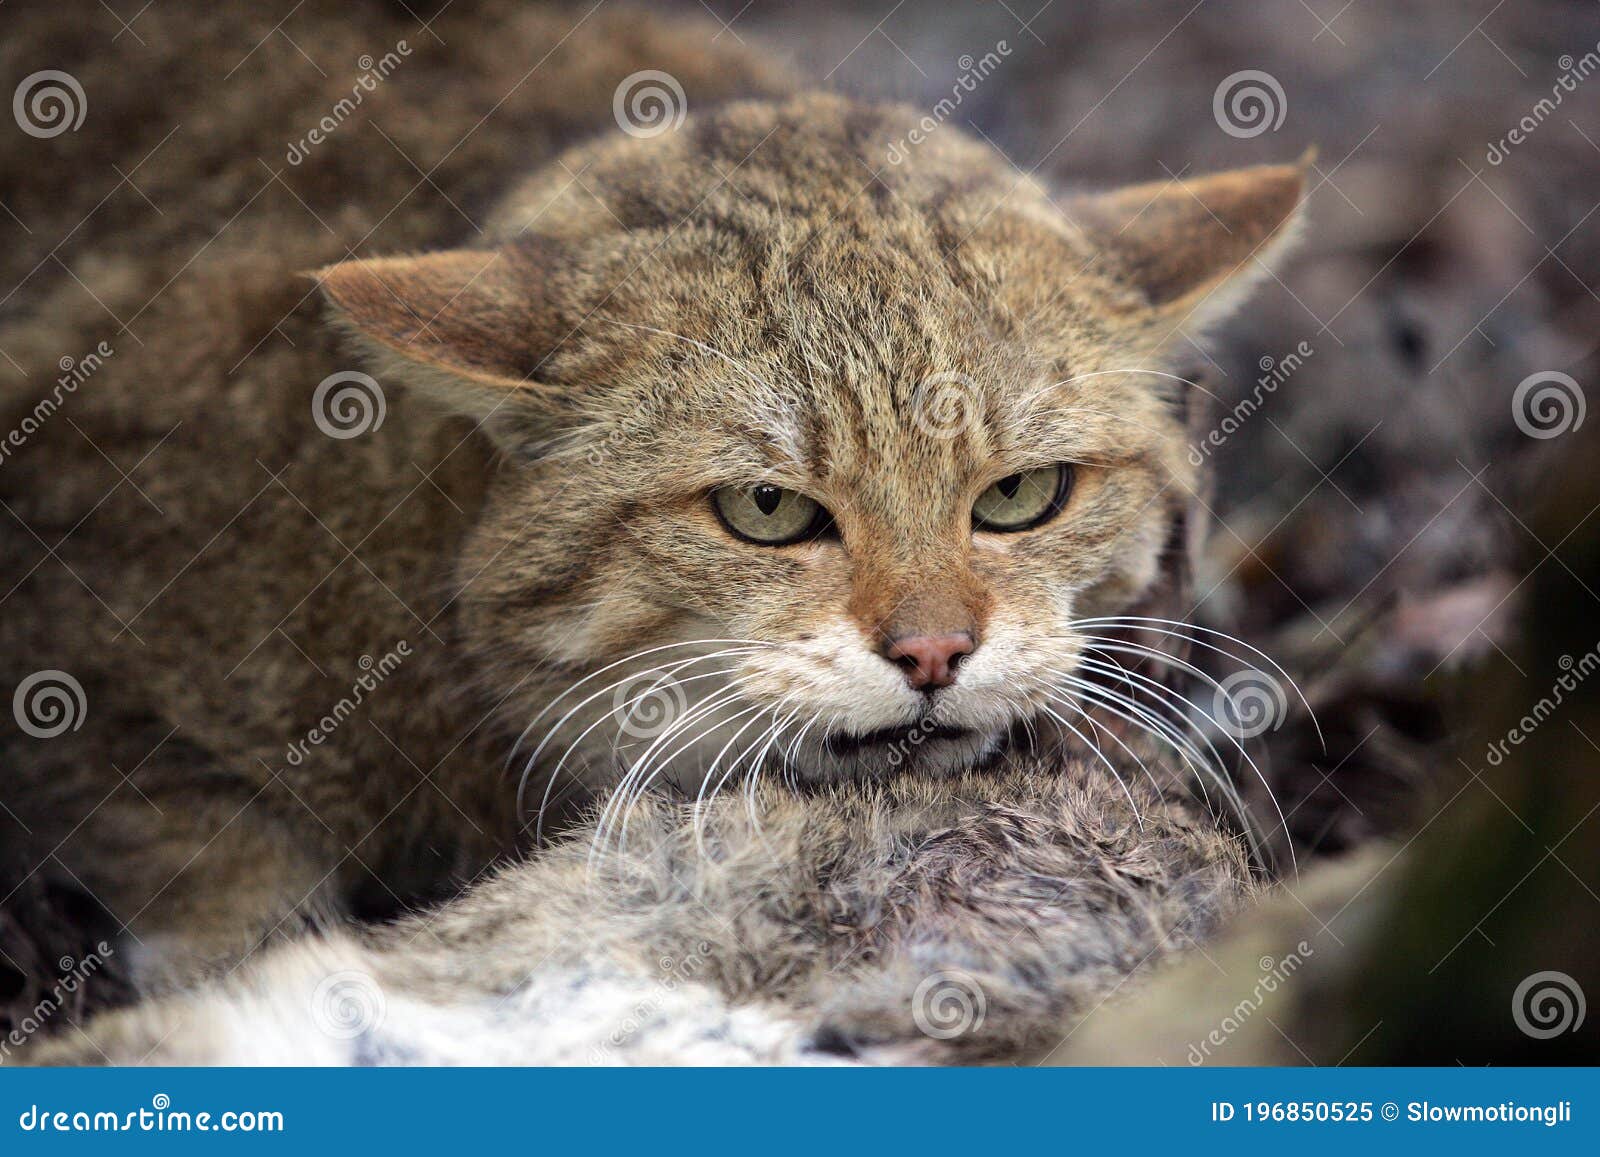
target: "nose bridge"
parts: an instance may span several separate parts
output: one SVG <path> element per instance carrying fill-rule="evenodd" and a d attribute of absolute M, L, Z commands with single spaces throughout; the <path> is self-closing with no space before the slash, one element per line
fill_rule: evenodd
<path fill-rule="evenodd" d="M 946 636 L 964 633 L 977 641 L 986 622 L 989 598 L 984 582 L 972 570 L 965 543 L 931 542 L 914 546 L 889 540 L 867 555 L 859 555 L 852 581 L 851 612 L 866 634 L 880 644 L 915 636 Z"/>
<path fill-rule="evenodd" d="M 915 636 L 943 636 L 963 634 L 976 638 L 979 632 L 980 610 L 975 584 L 964 575 L 943 573 L 901 586 L 902 596 L 885 611 L 877 626 L 883 638 L 892 640 Z"/>

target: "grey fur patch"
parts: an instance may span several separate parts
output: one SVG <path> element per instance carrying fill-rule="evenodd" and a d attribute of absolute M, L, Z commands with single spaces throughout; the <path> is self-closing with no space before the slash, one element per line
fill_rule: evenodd
<path fill-rule="evenodd" d="M 444 907 L 357 939 L 346 933 L 265 953 L 224 984 L 90 1022 L 84 1043 L 62 1041 L 37 1058 L 162 1063 L 351 1062 L 349 1049 L 331 1049 L 307 996 L 330 976 L 358 969 L 375 987 L 373 1022 L 352 1055 L 360 1064 L 704 1064 L 973 1063 L 1017 1060 L 1049 1050 L 1112 993 L 1165 959 L 1208 937 L 1256 893 L 1247 858 L 1238 843 L 1177 796 L 1134 785 L 1130 798 L 1095 765 L 1058 761 L 940 782 L 905 780 L 837 788 L 803 797 L 777 789 L 710 801 L 698 816 L 692 804 L 654 796 L 633 806 L 624 846 L 601 848 L 582 830 L 523 865 L 507 869 Z"/>

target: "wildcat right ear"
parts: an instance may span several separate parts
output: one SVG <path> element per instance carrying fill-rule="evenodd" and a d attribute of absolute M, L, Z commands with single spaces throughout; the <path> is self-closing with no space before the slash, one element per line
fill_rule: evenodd
<path fill-rule="evenodd" d="M 552 271 L 561 257 L 555 245 L 540 239 L 484 250 L 456 250 L 416 256 L 344 261 L 315 273 L 341 324 L 352 332 L 378 362 L 380 371 L 401 377 L 451 410 L 482 420 L 494 417 L 492 433 L 508 435 L 514 420 L 550 408 L 557 392 L 536 378 L 540 365 L 562 337 L 549 290 Z"/>
<path fill-rule="evenodd" d="M 1192 178 L 1154 182 L 1077 198 L 1068 204 L 1069 212 L 1095 247 L 1105 254 L 1116 272 L 1143 296 L 1147 312 L 1157 319 L 1180 319 L 1200 330 L 1233 310 L 1291 247 L 1303 219 L 1307 178 L 1314 155 L 1310 150 L 1298 163 L 1244 168 Z"/>

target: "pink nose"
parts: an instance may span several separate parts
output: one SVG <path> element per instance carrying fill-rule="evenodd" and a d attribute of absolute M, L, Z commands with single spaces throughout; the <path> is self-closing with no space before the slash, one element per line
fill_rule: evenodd
<path fill-rule="evenodd" d="M 902 668 L 912 689 L 925 690 L 949 686 L 954 683 L 961 659 L 974 651 L 974 640 L 967 631 L 947 634 L 908 636 L 892 641 L 885 652 L 888 659 Z"/>

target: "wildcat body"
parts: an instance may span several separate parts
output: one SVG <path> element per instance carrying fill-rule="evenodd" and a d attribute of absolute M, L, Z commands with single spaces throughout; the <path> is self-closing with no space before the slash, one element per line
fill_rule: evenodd
<path fill-rule="evenodd" d="M 337 264 L 337 243 L 224 244 L 149 313 L 145 345 L 117 350 L 67 423 L 48 424 L 0 478 L 12 513 L 6 655 L 12 684 L 39 668 L 69 673 L 87 692 L 82 727 L 45 741 L 6 727 L 7 804 L 26 831 L 18 879 L 52 876 L 93 895 L 127 936 L 138 980 L 156 986 L 235 959 L 296 916 L 390 910 L 458 885 L 527 841 L 515 771 L 558 804 L 652 770 L 679 791 L 770 766 L 811 781 L 899 771 L 944 776 L 1001 756 L 1020 729 L 1049 728 L 1039 713 L 1085 645 L 1075 619 L 1162 607 L 1171 543 L 1195 479 L 1181 451 L 1182 416 L 1159 368 L 1173 339 L 1219 316 L 1248 280 L 1235 272 L 1287 238 L 1304 181 L 1299 168 L 1267 169 L 1056 204 L 997 155 L 950 131 L 888 169 L 879 151 L 915 113 L 808 95 L 698 113 L 664 137 L 610 136 L 516 182 L 538 157 L 501 158 L 509 189 L 471 249 Z M 738 541 L 717 523 L 707 493 L 761 482 L 811 494 L 832 513 L 834 537 L 775 550 Z M 1048 528 L 1011 536 L 973 534 L 971 504 L 997 478 L 1064 460 L 1075 465 L 1071 502 Z M 977 641 L 956 682 L 929 699 L 883 653 L 888 639 L 954 629 Z M 369 371 L 383 416 L 352 438 L 328 434 L 328 381 Z M 7 327 L 7 350 L 44 363 L 94 331 L 26 319 Z M 160 466 L 107 494 L 98 455 Z M 638 707 L 666 690 L 674 721 L 666 731 L 637 724 Z M 344 341 L 295 274 L 317 266 Z M 113 264 L 94 286 L 116 303 L 129 267 Z M 922 727 L 927 742 L 847 742 Z M 282 316 L 283 345 L 260 319 Z M 782 88 L 748 68 L 751 87 Z"/>

